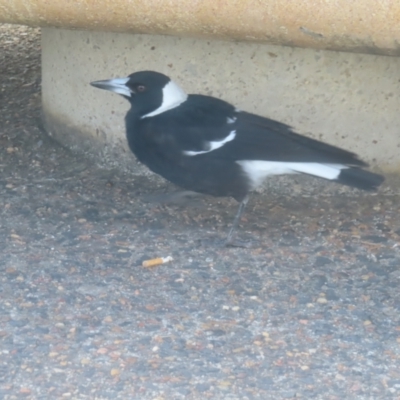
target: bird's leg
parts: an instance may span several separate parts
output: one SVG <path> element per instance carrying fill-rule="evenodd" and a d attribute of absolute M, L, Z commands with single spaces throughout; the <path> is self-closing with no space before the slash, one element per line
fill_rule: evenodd
<path fill-rule="evenodd" d="M 245 195 L 247 196 L 242 200 L 240 204 L 236 215 L 235 216 L 233 223 L 226 240 L 225 242 L 225 246 L 242 247 L 247 247 L 240 244 L 239 243 L 232 240 L 234 231 L 238 225 L 241 217 L 249 199 L 249 196 Z"/>

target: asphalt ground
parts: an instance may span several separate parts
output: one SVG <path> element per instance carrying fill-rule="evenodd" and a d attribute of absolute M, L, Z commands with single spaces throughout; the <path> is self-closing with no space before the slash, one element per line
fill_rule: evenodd
<path fill-rule="evenodd" d="M 40 126 L 40 30 L 0 24 L 0 249 L 0 398 L 9 399 L 308 399 L 400 399 L 400 199 L 395 188 L 385 187 L 375 195 L 299 177 L 276 181 L 252 196 L 237 235 L 259 240 L 254 248 L 225 248 L 219 244 L 227 233 L 237 206 L 233 200 L 200 197 L 178 205 L 159 200 L 177 189 L 163 181 L 103 167 L 86 157 L 72 153 L 49 138 Z M 142 267 L 143 260 L 171 256 L 174 261 L 153 267 Z"/>

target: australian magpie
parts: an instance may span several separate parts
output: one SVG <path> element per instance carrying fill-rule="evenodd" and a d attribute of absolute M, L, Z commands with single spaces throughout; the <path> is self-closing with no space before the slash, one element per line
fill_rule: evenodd
<path fill-rule="evenodd" d="M 165 75 L 154 71 L 142 71 L 131 74 L 127 77 L 91 82 L 93 86 L 120 94 L 130 102 L 131 106 L 125 118 L 127 139 L 130 148 L 137 158 L 151 170 L 177 185 L 188 190 L 211 195 L 232 197 L 238 201 L 240 205 L 226 241 L 227 246 L 233 244 L 232 236 L 247 202 L 249 193 L 262 183 L 266 177 L 273 175 L 301 173 L 311 175 L 366 190 L 375 190 L 385 180 L 382 176 L 363 170 L 368 165 L 357 158 L 355 154 L 296 133 L 289 126 L 274 120 L 239 110 L 229 103 L 213 97 L 197 94 L 186 94 L 178 85 Z"/>

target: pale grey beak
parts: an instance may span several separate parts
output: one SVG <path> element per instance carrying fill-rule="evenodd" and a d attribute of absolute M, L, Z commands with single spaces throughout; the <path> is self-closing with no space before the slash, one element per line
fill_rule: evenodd
<path fill-rule="evenodd" d="M 102 89 L 114 92 L 127 97 L 131 97 L 131 93 L 130 89 L 126 86 L 126 84 L 129 80 L 129 78 L 114 78 L 116 79 L 104 80 L 96 81 L 89 83 L 93 86 Z"/>

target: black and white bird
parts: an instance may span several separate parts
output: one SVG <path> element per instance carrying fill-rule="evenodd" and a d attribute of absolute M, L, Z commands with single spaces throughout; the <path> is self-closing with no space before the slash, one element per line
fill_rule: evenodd
<path fill-rule="evenodd" d="M 125 118 L 127 139 L 130 148 L 137 158 L 151 170 L 173 183 L 187 190 L 215 196 L 225 196 L 232 197 L 241 203 L 226 241 L 227 245 L 233 244 L 233 233 L 248 200 L 249 193 L 262 183 L 266 177 L 273 175 L 302 173 L 315 176 L 365 190 L 375 190 L 384 180 L 383 176 L 361 169 L 368 165 L 357 158 L 355 154 L 296 133 L 288 125 L 263 117 L 239 110 L 229 103 L 213 97 L 197 94 L 186 94 L 178 85 L 165 75 L 154 71 L 140 71 L 126 77 L 92 82 L 93 86 L 120 94 L 130 102 L 131 106 Z"/>

